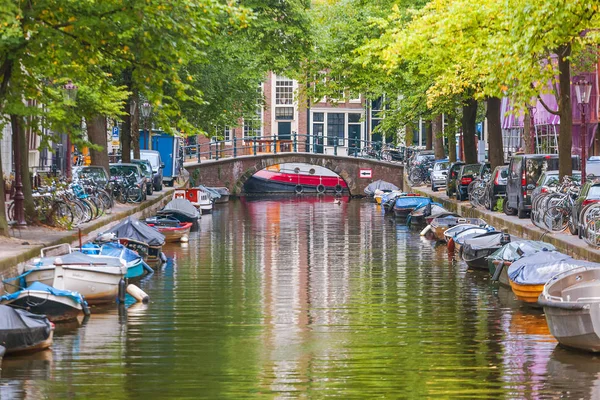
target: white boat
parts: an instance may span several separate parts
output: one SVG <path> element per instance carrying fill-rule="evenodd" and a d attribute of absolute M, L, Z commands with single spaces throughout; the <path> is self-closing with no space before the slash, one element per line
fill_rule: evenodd
<path fill-rule="evenodd" d="M 67 290 L 80 293 L 89 304 L 96 304 L 113 302 L 117 299 L 120 280 L 124 278 L 127 272 L 127 267 L 123 261 L 115 257 L 90 256 L 79 252 L 72 252 L 69 245 L 67 254 L 48 256 L 47 250 L 54 250 L 57 246 L 53 248 L 46 248 L 41 251 L 42 258 L 34 259 L 32 264 L 25 267 L 25 279 L 28 286 L 37 281 L 60 290 Z"/>
<path fill-rule="evenodd" d="M 179 189 L 175 190 L 173 195 L 173 199 L 186 199 L 191 202 L 194 206 L 200 210 L 202 214 L 207 214 L 212 212 L 213 207 L 213 203 L 211 197 L 205 192 L 199 188 L 188 188 L 186 189 Z"/>
<path fill-rule="evenodd" d="M 539 296 L 538 303 L 543 306 L 548 326 L 551 333 L 561 345 L 593 352 L 600 352 L 600 266 L 591 262 L 579 261 L 583 265 L 558 274 L 548 281 L 545 285 L 541 295 Z"/>

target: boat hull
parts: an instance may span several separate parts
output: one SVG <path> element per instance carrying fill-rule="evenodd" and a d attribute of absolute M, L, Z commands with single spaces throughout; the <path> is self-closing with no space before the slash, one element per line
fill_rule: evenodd
<path fill-rule="evenodd" d="M 515 282 L 509 278 L 510 286 L 513 292 L 518 299 L 531 305 L 537 305 L 539 295 L 543 292 L 544 284 L 519 284 Z"/>
<path fill-rule="evenodd" d="M 175 227 L 164 227 L 156 226 L 159 232 L 161 232 L 165 237 L 165 242 L 176 242 L 180 241 L 183 236 L 189 235 L 191 227 L 192 227 L 192 223 L 184 223 L 179 226 Z"/>
<path fill-rule="evenodd" d="M 298 181 L 296 180 L 287 182 L 268 179 L 255 176 L 251 176 L 246 182 L 244 186 L 244 192 L 248 194 L 280 193 L 291 194 L 297 193 L 316 194 L 327 192 L 332 193 L 348 194 L 348 189 L 345 183 L 340 178 L 339 182 L 336 178 L 323 178 L 320 183 L 317 179 L 315 182 L 309 181 Z"/>
<path fill-rule="evenodd" d="M 561 345 L 582 350 L 594 352 L 600 352 L 600 337 L 597 332 L 600 332 L 600 309 L 597 303 L 592 303 L 593 306 L 587 308 L 581 303 L 572 303 L 560 302 L 561 308 L 547 303 L 544 304 L 544 311 L 550 332 L 557 340 Z M 574 305 L 574 309 L 568 309 L 564 306 Z"/>
<path fill-rule="evenodd" d="M 53 266 L 34 268 L 29 269 L 31 272 L 25 276 L 27 286 L 34 282 L 40 282 L 58 289 L 79 292 L 90 305 L 114 302 L 117 298 L 119 283 L 126 275 L 127 267 L 97 267 L 70 265 L 62 265 L 59 271 Z"/>
<path fill-rule="evenodd" d="M 15 300 L 3 301 L 0 303 L 28 311 L 35 314 L 44 315 L 52 322 L 58 322 L 76 319 L 79 314 L 83 312 L 82 306 L 74 300 L 65 296 L 57 296 L 47 292 L 35 290 L 23 290 Z"/>
<path fill-rule="evenodd" d="M 50 333 L 48 338 L 42 341 L 32 345 L 28 346 L 16 347 L 10 348 L 6 348 L 6 355 L 18 355 L 27 354 L 47 349 L 52 345 L 53 341 L 53 337 L 54 329 L 51 329 Z"/>

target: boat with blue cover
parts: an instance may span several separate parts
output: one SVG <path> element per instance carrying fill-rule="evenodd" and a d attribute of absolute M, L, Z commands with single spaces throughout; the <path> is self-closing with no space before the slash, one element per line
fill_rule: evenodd
<path fill-rule="evenodd" d="M 57 289 L 40 282 L 33 282 L 31 285 L 9 294 L 0 297 L 0 304 L 23 310 L 40 315 L 45 315 L 51 322 L 67 321 L 75 319 L 82 313 L 89 315 L 89 310 L 83 296 L 77 292 Z"/>
<path fill-rule="evenodd" d="M 395 202 L 393 209 L 394 213 L 396 217 L 405 218 L 414 210 L 417 208 L 425 206 L 428 204 L 432 203 L 431 198 L 411 193 L 412 194 L 403 195 L 396 197 Z"/>
<path fill-rule="evenodd" d="M 84 244 L 81 249 L 82 253 L 92 256 L 98 256 L 103 258 L 108 257 L 113 257 L 123 261 L 127 268 L 127 272 L 124 278 L 133 279 L 143 276 L 146 272 L 153 273 L 153 270 L 146 264 L 138 253 L 117 242 L 109 242 L 101 245 L 93 243 Z"/>

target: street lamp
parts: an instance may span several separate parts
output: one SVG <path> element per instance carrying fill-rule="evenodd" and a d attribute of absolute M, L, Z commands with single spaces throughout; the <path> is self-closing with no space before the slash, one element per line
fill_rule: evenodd
<path fill-rule="evenodd" d="M 67 106 L 71 106 L 75 103 L 77 96 L 78 86 L 74 84 L 71 80 L 68 80 L 67 84 L 63 85 L 63 94 L 66 100 Z M 70 131 L 67 134 L 67 141 L 66 158 L 67 162 L 66 169 L 66 174 L 67 180 L 71 178 L 72 161 L 71 158 L 71 148 Z"/>
<path fill-rule="evenodd" d="M 141 113 L 144 119 L 144 135 L 145 149 L 149 148 L 148 143 L 148 142 L 150 138 L 150 134 L 148 128 L 148 120 L 151 113 L 152 106 L 151 105 L 148 101 L 146 101 L 142 104 L 141 109 Z"/>
<path fill-rule="evenodd" d="M 581 169 L 582 177 L 582 185 L 586 180 L 586 162 L 587 138 L 585 114 L 585 107 L 589 102 L 591 93 L 592 85 L 591 83 L 584 79 L 576 83 L 575 84 L 575 89 L 577 101 L 581 108 L 581 133 L 580 137 L 581 143 L 581 151 L 582 165 Z"/>

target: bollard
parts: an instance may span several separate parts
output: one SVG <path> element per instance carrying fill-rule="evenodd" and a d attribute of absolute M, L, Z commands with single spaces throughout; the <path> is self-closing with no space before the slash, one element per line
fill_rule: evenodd
<path fill-rule="evenodd" d="M 123 304 L 125 303 L 125 298 L 127 290 L 126 287 L 126 283 L 124 279 L 122 279 L 119 281 L 118 292 L 118 303 Z"/>

